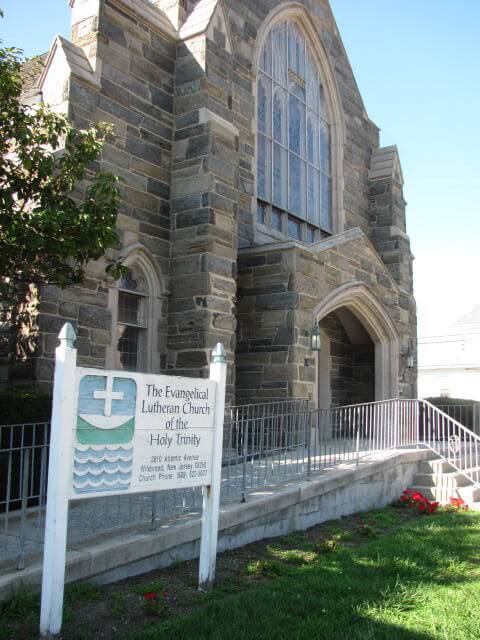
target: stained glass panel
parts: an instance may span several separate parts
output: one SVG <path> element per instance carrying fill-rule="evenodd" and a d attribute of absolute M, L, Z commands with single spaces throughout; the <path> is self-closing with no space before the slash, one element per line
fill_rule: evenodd
<path fill-rule="evenodd" d="M 272 221 L 271 219 L 273 229 L 280 232 L 282 231 L 282 213 L 279 209 L 272 208 Z"/>
<path fill-rule="evenodd" d="M 286 210 L 287 206 L 287 150 L 274 142 L 273 147 L 273 203 Z"/>
<path fill-rule="evenodd" d="M 298 240 L 301 240 L 301 227 L 300 222 L 289 216 L 288 219 L 288 234 L 289 236 Z"/>
<path fill-rule="evenodd" d="M 321 154 L 321 168 L 324 173 L 330 174 L 330 135 L 329 126 L 326 122 L 322 121 L 321 124 L 321 146 L 320 150 Z"/>
<path fill-rule="evenodd" d="M 306 99 L 306 95 L 305 86 L 303 82 L 295 75 L 289 72 L 289 80 L 288 87 L 290 94 L 295 96 L 304 103 Z"/>
<path fill-rule="evenodd" d="M 284 87 L 287 87 L 287 70 L 288 66 L 287 59 L 287 32 L 286 23 L 283 23 L 275 27 L 272 31 L 273 53 L 274 51 L 273 60 L 273 79 Z"/>
<path fill-rule="evenodd" d="M 308 220 L 319 227 L 320 221 L 320 172 L 310 166 L 308 168 Z"/>
<path fill-rule="evenodd" d="M 320 99 L 320 116 L 325 119 L 326 117 L 326 112 L 325 97 L 324 88 L 322 84 L 321 83 L 319 87 Z"/>
<path fill-rule="evenodd" d="M 312 114 L 308 117 L 307 130 L 307 158 L 309 162 L 317 167 L 319 166 L 319 141 L 317 132 L 316 117 Z"/>
<path fill-rule="evenodd" d="M 258 86 L 258 128 L 260 132 L 270 136 L 271 100 L 271 81 L 260 74 Z"/>
<path fill-rule="evenodd" d="M 318 73 L 311 56 L 307 53 L 307 104 L 309 108 L 317 114 L 319 114 L 320 92 Z"/>
<path fill-rule="evenodd" d="M 267 39 L 261 55 L 258 89 L 258 197 L 273 206 L 268 216 L 269 205 L 261 202 L 257 211 L 258 223 L 271 225 L 272 229 L 281 230 L 283 217 L 287 218 L 288 211 L 301 219 L 289 223 L 291 230 L 293 223 L 300 225 L 294 237 L 298 237 L 302 229 L 301 220 L 308 220 L 307 239 L 312 243 L 315 236 L 314 228 L 319 226 L 325 231 L 332 231 L 331 199 L 331 148 L 330 131 L 326 116 L 325 97 L 317 64 L 301 31 L 294 22 L 275 25 Z"/>
<path fill-rule="evenodd" d="M 272 37 L 270 32 L 266 39 L 265 43 L 262 50 L 260 58 L 260 69 L 266 73 L 271 77 L 272 71 Z"/>
<path fill-rule="evenodd" d="M 301 78 L 305 81 L 305 39 L 297 26 L 293 23 L 288 23 L 288 41 L 289 63 L 289 67 Z"/>
<path fill-rule="evenodd" d="M 261 202 L 257 202 L 257 220 L 259 224 L 266 225 L 267 223 L 267 206 L 266 204 Z"/>
<path fill-rule="evenodd" d="M 305 107 L 294 97 L 290 94 L 289 99 L 289 149 L 294 152 L 305 158 Z"/>
<path fill-rule="evenodd" d="M 321 179 L 321 226 L 325 231 L 332 232 L 331 200 L 331 179 L 327 176 L 322 174 Z"/>
<path fill-rule="evenodd" d="M 306 163 L 293 154 L 289 154 L 289 209 L 300 217 L 305 219 L 306 209 Z"/>
<path fill-rule="evenodd" d="M 271 142 L 262 135 L 258 135 L 258 150 L 257 173 L 257 182 L 258 196 L 264 199 L 270 200 L 270 188 L 271 178 L 270 174 L 271 160 Z"/>
<path fill-rule="evenodd" d="M 273 107 L 273 139 L 286 145 L 286 121 L 287 113 L 285 91 L 279 87 L 274 90 Z"/>

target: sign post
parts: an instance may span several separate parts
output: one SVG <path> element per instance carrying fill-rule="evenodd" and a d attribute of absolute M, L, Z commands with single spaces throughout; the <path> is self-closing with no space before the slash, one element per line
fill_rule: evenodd
<path fill-rule="evenodd" d="M 64 589 L 68 509 L 68 501 L 112 495 L 122 495 L 188 487 L 202 486 L 204 491 L 199 578 L 199 588 L 208 589 L 213 586 L 217 546 L 226 379 L 226 360 L 223 345 L 218 344 L 213 352 L 209 380 L 118 371 L 108 371 L 76 367 L 75 333 L 71 324 L 66 324 L 59 335 L 60 345 L 56 350 L 50 459 L 49 464 L 45 539 L 40 624 L 41 635 L 57 635 L 61 629 Z"/>
<path fill-rule="evenodd" d="M 210 590 L 213 585 L 215 573 L 218 533 L 219 512 L 221 481 L 222 452 L 223 444 L 223 426 L 225 403 L 226 375 L 226 355 L 223 345 L 218 344 L 212 354 L 212 359 L 210 367 L 210 380 L 217 382 L 217 390 L 215 408 L 215 427 L 213 449 L 212 472 L 212 480 L 210 486 L 203 486 L 203 501 L 199 572 L 199 589 L 204 590 Z"/>
<path fill-rule="evenodd" d="M 71 457 L 66 453 L 71 451 L 73 430 L 69 427 L 75 423 L 75 389 L 74 384 L 77 352 L 73 345 L 76 337 L 72 324 L 66 323 L 59 334 L 60 345 L 56 349 L 53 404 L 51 426 L 51 437 L 48 479 L 43 571 L 42 583 L 40 630 L 42 635 L 50 634 L 54 635 L 60 632 L 62 622 L 68 512 L 68 505 L 70 490 L 68 478 L 71 467 Z"/>

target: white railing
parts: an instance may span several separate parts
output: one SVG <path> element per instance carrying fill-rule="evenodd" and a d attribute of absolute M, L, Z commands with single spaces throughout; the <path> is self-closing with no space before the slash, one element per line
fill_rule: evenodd
<path fill-rule="evenodd" d="M 227 408 L 225 415 L 222 478 L 222 500 L 246 500 L 251 492 L 265 486 L 308 479 L 314 473 L 343 464 L 356 464 L 371 455 L 404 448 L 429 448 L 478 487 L 480 482 L 480 437 L 450 416 L 426 401 L 398 399 L 318 410 L 310 408 L 307 399 L 290 400 Z M 0 561 L 17 556 L 17 567 L 23 569 L 27 554 L 42 551 L 49 441 L 48 424 L 0 426 Z M 202 493 L 194 488 L 131 496 L 107 496 L 75 505 L 70 511 L 69 544 L 77 544 L 97 534 L 148 522 L 153 530 L 157 522 L 178 512 L 199 511 Z"/>
<path fill-rule="evenodd" d="M 452 401 L 446 398 L 440 402 L 432 402 L 432 404 L 452 418 L 474 433 L 480 436 L 480 402 L 472 402 L 461 404 L 452 404 Z"/>
<path fill-rule="evenodd" d="M 480 481 L 480 437 L 475 433 L 447 414 L 427 401 L 419 401 L 422 410 L 420 419 L 419 432 L 419 442 L 432 450 L 477 486 Z"/>

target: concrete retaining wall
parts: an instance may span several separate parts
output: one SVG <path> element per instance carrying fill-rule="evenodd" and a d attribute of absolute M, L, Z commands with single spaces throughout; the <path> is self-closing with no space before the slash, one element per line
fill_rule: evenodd
<path fill-rule="evenodd" d="M 220 514 L 219 551 L 240 547 L 258 540 L 308 528 L 322 522 L 357 512 L 385 506 L 398 498 L 403 489 L 411 485 L 422 460 L 432 458 L 429 451 L 392 452 L 384 457 L 361 462 L 358 468 L 353 465 L 344 465 L 315 476 L 311 480 L 274 487 L 266 487 L 249 496 L 245 504 L 233 503 L 223 506 Z M 199 549 L 200 523 L 198 516 L 191 515 L 159 523 L 157 531 L 148 533 L 130 530 L 114 538 L 110 535 L 100 536 L 92 543 L 68 552 L 66 578 L 67 582 L 87 580 L 102 584 L 168 566 L 174 562 L 198 557 Z M 22 586 L 38 588 L 41 582 L 41 561 L 30 564 L 23 572 L 13 571 L 0 577 L 0 601 Z"/>

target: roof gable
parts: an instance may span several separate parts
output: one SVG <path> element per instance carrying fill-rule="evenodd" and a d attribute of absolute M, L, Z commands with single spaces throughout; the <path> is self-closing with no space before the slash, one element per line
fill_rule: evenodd
<path fill-rule="evenodd" d="M 215 40 L 215 30 L 221 32 L 225 37 L 225 48 L 227 52 L 232 53 L 232 39 L 229 24 L 224 5 L 222 0 L 200 0 L 191 13 L 180 30 L 180 36 L 182 40 L 187 40 L 203 33 L 207 34 L 210 40 Z"/>
<path fill-rule="evenodd" d="M 53 67 L 56 60 L 60 59 L 61 63 L 64 68 L 64 75 L 72 75 L 83 81 L 93 85 L 99 89 L 100 83 L 83 49 L 75 45 L 57 34 L 54 40 L 47 58 L 44 69 L 40 77 L 38 85 L 40 89 L 44 86 L 50 71 Z"/>
<path fill-rule="evenodd" d="M 370 179 L 375 180 L 390 178 L 403 185 L 404 183 L 403 173 L 400 160 L 398 149 L 396 145 L 375 149 L 372 154 L 369 176 Z"/>

